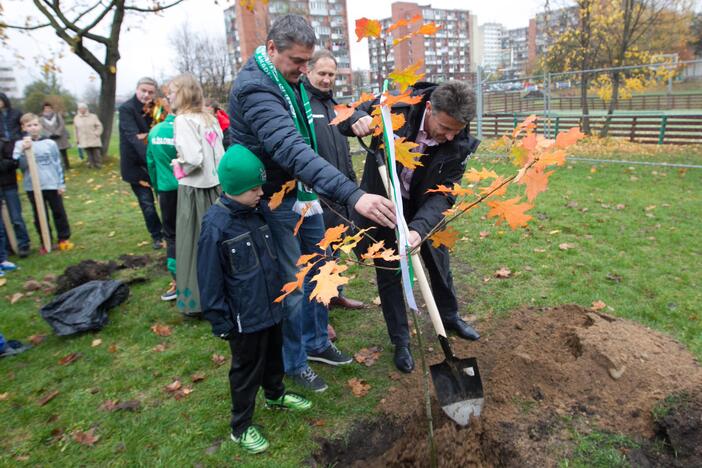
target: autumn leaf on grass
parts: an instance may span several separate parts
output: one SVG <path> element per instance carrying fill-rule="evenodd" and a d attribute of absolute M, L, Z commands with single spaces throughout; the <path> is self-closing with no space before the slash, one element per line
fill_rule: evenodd
<path fill-rule="evenodd" d="M 32 335 L 26 339 L 34 346 L 36 346 L 40 344 L 46 339 L 46 335 Z"/>
<path fill-rule="evenodd" d="M 548 184 L 548 178 L 556 171 L 545 172 L 543 168 L 533 167 L 526 171 L 526 172 L 522 178 L 517 183 L 521 185 L 526 185 L 526 194 L 528 201 L 533 201 L 539 193 L 546 191 Z"/>
<path fill-rule="evenodd" d="M 412 90 L 408 90 L 404 92 L 396 95 L 391 94 L 388 92 L 383 93 L 384 100 L 381 100 L 382 105 L 386 106 L 391 107 L 396 104 L 400 103 L 404 103 L 409 105 L 413 105 L 418 103 L 422 101 L 422 95 L 412 96 Z"/>
<path fill-rule="evenodd" d="M 290 180 L 281 186 L 281 189 L 273 194 L 270 198 L 268 203 L 270 210 L 274 210 L 279 207 L 283 200 L 286 194 L 295 188 L 296 184 L 296 180 Z"/>
<path fill-rule="evenodd" d="M 223 364 L 227 361 L 226 357 L 222 355 L 214 353 L 211 358 L 212 362 L 217 366 L 221 366 Z"/>
<path fill-rule="evenodd" d="M 303 222 L 306 215 L 306 214 L 312 206 L 312 203 L 305 203 L 305 204 L 300 215 L 300 217 L 294 228 L 293 233 L 294 236 L 297 236 L 299 230 Z"/>
<path fill-rule="evenodd" d="M 323 239 L 317 244 L 322 250 L 326 249 L 331 245 L 340 242 L 343 234 L 348 230 L 348 226 L 342 224 L 326 229 Z"/>
<path fill-rule="evenodd" d="M 68 365 L 74 362 L 82 356 L 82 354 L 80 353 L 75 353 L 75 352 L 67 355 L 61 358 L 58 362 L 59 365 Z"/>
<path fill-rule="evenodd" d="M 37 401 L 37 402 L 39 406 L 43 406 L 56 397 L 60 392 L 57 390 L 53 390 L 46 393 L 40 397 Z"/>
<path fill-rule="evenodd" d="M 14 304 L 19 301 L 23 296 L 24 298 L 24 294 L 20 292 L 15 292 L 10 298 L 10 304 Z"/>
<path fill-rule="evenodd" d="M 150 327 L 151 331 L 156 334 L 160 336 L 165 337 L 171 336 L 172 332 L 171 328 L 165 324 L 157 323 Z"/>
<path fill-rule="evenodd" d="M 524 213 L 533 207 L 533 205 L 526 203 L 518 203 L 521 197 L 517 197 L 504 201 L 488 201 L 488 206 L 492 209 L 487 213 L 488 218 L 498 217 L 497 225 L 503 221 L 507 222 L 513 230 L 518 227 L 525 226 L 533 217 Z"/>
<path fill-rule="evenodd" d="M 318 273 L 311 278 L 317 284 L 310 295 L 310 300 L 314 299 L 321 303 L 328 306 L 331 298 L 338 296 L 338 287 L 347 283 L 349 279 L 339 275 L 349 268 L 345 265 L 339 265 L 334 261 L 329 261 L 320 267 Z"/>
<path fill-rule="evenodd" d="M 101 345 L 102 343 L 102 339 L 94 339 L 91 343 L 91 347 L 97 347 Z"/>
<path fill-rule="evenodd" d="M 155 352 L 164 352 L 166 349 L 167 348 L 167 344 L 165 343 L 160 343 L 152 348 L 152 351 Z"/>
<path fill-rule="evenodd" d="M 469 183 L 476 183 L 482 180 L 492 178 L 496 178 L 499 176 L 492 170 L 488 170 L 483 168 L 479 171 L 473 168 L 471 168 L 464 176 Z"/>
<path fill-rule="evenodd" d="M 173 395 L 176 400 L 180 400 L 193 392 L 193 388 L 190 386 L 186 387 L 184 387 L 181 389 L 175 392 Z"/>
<path fill-rule="evenodd" d="M 559 249 L 565 251 L 572 249 L 576 247 L 576 245 L 572 243 L 563 243 L 559 244 Z"/>
<path fill-rule="evenodd" d="M 424 77 L 426 73 L 418 73 L 419 68 L 423 66 L 423 61 L 420 61 L 402 70 L 394 71 L 387 76 L 394 81 L 398 87 L 400 92 L 403 93 L 411 86 Z"/>
<path fill-rule="evenodd" d="M 573 145 L 579 140 L 585 137 L 585 134 L 582 133 L 578 127 L 571 127 L 568 131 L 559 133 L 556 137 L 556 147 L 563 149 Z"/>
<path fill-rule="evenodd" d="M 200 382 L 205 380 L 206 376 L 204 373 L 205 372 L 195 372 L 191 377 L 191 381 L 194 383 Z"/>
<path fill-rule="evenodd" d="M 180 380 L 176 379 L 172 383 L 165 386 L 164 390 L 169 393 L 173 393 L 179 390 L 182 386 L 182 384 Z"/>
<path fill-rule="evenodd" d="M 506 267 L 502 267 L 495 272 L 494 275 L 497 278 L 503 279 L 511 277 L 512 273 L 511 270 Z"/>
<path fill-rule="evenodd" d="M 355 109 L 345 104 L 338 104 L 334 108 L 336 115 L 334 119 L 328 125 L 337 125 L 345 121 L 351 117 L 355 111 Z"/>
<path fill-rule="evenodd" d="M 504 183 L 505 179 L 501 176 L 500 176 L 492 182 L 490 186 L 481 188 L 480 189 L 481 194 L 492 197 L 498 197 L 506 194 L 507 190 L 507 184 Z"/>
<path fill-rule="evenodd" d="M 376 346 L 369 348 L 362 348 L 354 355 L 354 359 L 360 364 L 362 364 L 368 367 L 372 366 L 377 361 L 380 356 L 380 348 Z"/>
<path fill-rule="evenodd" d="M 414 169 L 419 166 L 423 166 L 423 164 L 417 159 L 424 155 L 423 154 L 410 151 L 419 145 L 417 143 L 405 141 L 405 137 L 394 139 L 395 153 L 395 158 L 398 163 L 409 169 Z"/>
<path fill-rule="evenodd" d="M 95 435 L 95 428 L 91 428 L 90 430 L 84 432 L 80 430 L 73 432 L 72 436 L 75 441 L 81 445 L 92 446 L 100 439 L 101 436 Z"/>
<path fill-rule="evenodd" d="M 357 397 L 361 397 L 366 395 L 371 387 L 365 380 L 356 378 L 352 378 L 347 381 L 347 385 L 351 388 L 353 395 Z"/>
<path fill-rule="evenodd" d="M 597 300 L 592 303 L 591 309 L 595 311 L 598 311 L 603 309 L 606 307 L 606 303 L 600 300 Z"/>
<path fill-rule="evenodd" d="M 436 232 L 429 237 L 432 242 L 433 247 L 438 248 L 442 245 L 444 245 L 451 250 L 455 246 L 459 233 L 452 226 L 448 226 L 446 229 Z"/>
<path fill-rule="evenodd" d="M 357 38 L 357 42 L 360 42 L 363 38 L 368 37 L 373 37 L 380 38 L 382 28 L 381 24 L 378 20 L 374 20 L 363 17 L 356 20 L 355 25 L 355 31 Z"/>

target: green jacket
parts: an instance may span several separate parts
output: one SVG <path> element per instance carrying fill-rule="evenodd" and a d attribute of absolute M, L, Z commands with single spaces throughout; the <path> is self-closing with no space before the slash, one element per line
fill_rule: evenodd
<path fill-rule="evenodd" d="M 146 155 L 147 166 L 150 179 L 154 189 L 158 192 L 170 191 L 178 189 L 178 182 L 174 175 L 171 161 L 177 158 L 176 149 L 174 143 L 174 130 L 173 123 L 175 119 L 175 114 L 169 114 L 164 121 L 158 124 L 152 128 L 148 135 L 148 141 Z"/>

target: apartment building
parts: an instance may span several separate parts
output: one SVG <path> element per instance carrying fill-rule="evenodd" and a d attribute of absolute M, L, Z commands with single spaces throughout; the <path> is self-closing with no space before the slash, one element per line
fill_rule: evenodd
<path fill-rule="evenodd" d="M 17 99 L 21 97 L 19 88 L 15 77 L 14 70 L 11 66 L 2 65 L 0 68 L 0 92 L 5 93 L 8 97 L 13 99 Z"/>
<path fill-rule="evenodd" d="M 340 96 L 348 96 L 352 94 L 352 77 L 347 18 L 346 0 L 289 1 L 285 0 L 271 0 L 267 3 L 257 1 L 252 12 L 242 6 L 240 1 L 236 0 L 234 5 L 224 11 L 225 26 L 228 49 L 235 69 L 234 75 L 253 53 L 258 45 L 264 44 L 271 24 L 279 17 L 289 13 L 298 14 L 306 18 L 315 30 L 318 46 L 328 49 L 335 55 L 338 65 L 338 71 L 335 87 L 335 93 Z"/>
<path fill-rule="evenodd" d="M 479 49 L 478 56 L 475 57 L 475 61 L 480 63 L 486 72 L 493 72 L 498 70 L 502 64 L 502 42 L 505 29 L 503 25 L 498 23 L 485 23 L 479 27 Z"/>
<path fill-rule="evenodd" d="M 474 76 L 472 66 L 472 56 L 475 52 L 477 30 L 476 17 L 466 10 L 433 8 L 429 5 L 421 5 L 410 2 L 396 2 L 391 5 L 391 18 L 380 19 L 383 29 L 401 19 L 409 19 L 420 14 L 424 23 L 432 21 L 443 27 L 434 36 L 416 36 L 392 48 L 392 40 L 404 36 L 417 27 L 417 23 L 394 30 L 389 38 L 369 38 L 368 42 L 371 77 L 376 87 L 381 86 L 383 78 L 395 68 L 402 69 L 420 60 L 424 63 L 420 70 L 426 73 L 425 80 L 436 82 L 451 80 L 473 81 Z"/>

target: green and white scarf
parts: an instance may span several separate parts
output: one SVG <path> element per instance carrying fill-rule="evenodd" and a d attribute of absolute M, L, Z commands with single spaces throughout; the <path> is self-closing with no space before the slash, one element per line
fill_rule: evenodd
<path fill-rule="evenodd" d="M 273 82 L 277 84 L 287 104 L 296 128 L 308 145 L 317 153 L 317 143 L 311 106 L 307 93 L 302 83 L 299 84 L 300 94 L 304 110 L 304 114 L 300 109 L 293 89 L 271 62 L 264 46 L 259 46 L 253 54 L 258 66 Z M 305 213 L 305 217 L 323 213 L 317 194 L 310 188 L 298 180 L 297 185 L 296 202 L 293 207 L 293 211 L 299 214 L 303 213 L 305 206 L 310 205 Z"/>

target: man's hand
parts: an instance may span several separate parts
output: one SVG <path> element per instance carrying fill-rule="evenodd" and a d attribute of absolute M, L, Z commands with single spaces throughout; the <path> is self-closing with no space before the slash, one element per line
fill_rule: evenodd
<path fill-rule="evenodd" d="M 59 188 L 57 191 L 57 192 L 59 196 L 63 196 L 65 193 L 65 188 Z"/>
<path fill-rule="evenodd" d="M 389 228 L 394 229 L 396 221 L 394 210 L 394 204 L 386 198 L 379 195 L 371 194 L 366 193 L 359 199 L 354 208 L 359 214 L 378 224 Z"/>
<path fill-rule="evenodd" d="M 373 129 L 369 126 L 373 118 L 367 115 L 362 117 L 355 122 L 351 127 L 354 134 L 358 137 L 364 137 L 372 133 Z"/>
<path fill-rule="evenodd" d="M 415 248 L 420 244 L 421 240 L 421 235 L 416 231 L 409 231 L 408 237 L 407 240 L 409 244 L 411 249 Z"/>
<path fill-rule="evenodd" d="M 148 182 L 143 180 L 139 180 L 138 183 L 141 186 L 147 188 L 151 188 L 151 186 Z"/>

